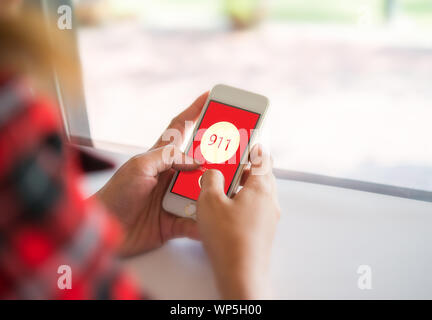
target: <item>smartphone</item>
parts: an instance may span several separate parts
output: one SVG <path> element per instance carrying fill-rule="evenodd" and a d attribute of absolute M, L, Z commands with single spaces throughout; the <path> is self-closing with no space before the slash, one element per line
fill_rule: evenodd
<path fill-rule="evenodd" d="M 182 217 L 196 218 L 196 202 L 199 196 L 201 188 L 201 177 L 206 169 L 217 169 L 223 173 L 225 179 L 224 192 L 230 197 L 238 188 L 243 169 L 248 162 L 250 149 L 261 127 L 268 108 L 269 101 L 266 97 L 261 95 L 225 85 L 219 84 L 212 89 L 204 106 L 185 151 L 189 156 L 199 160 L 203 163 L 200 170 L 176 172 L 163 198 L 162 205 L 165 210 Z"/>

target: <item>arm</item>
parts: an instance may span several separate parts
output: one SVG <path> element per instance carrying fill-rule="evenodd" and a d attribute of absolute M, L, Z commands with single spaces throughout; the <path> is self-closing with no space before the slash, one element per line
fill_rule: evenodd
<path fill-rule="evenodd" d="M 9 96 L 0 107 L 3 111 L 0 121 L 0 249 L 0 298 L 19 299 L 129 299 L 142 297 L 132 283 L 129 277 L 116 263 L 115 252 L 121 238 L 121 229 L 118 223 L 107 214 L 105 208 L 95 201 L 86 201 L 79 189 L 79 180 L 81 173 L 76 160 L 76 154 L 65 144 L 61 134 L 60 118 L 49 100 L 20 95 L 22 90 L 15 90 L 12 81 L 1 94 Z M 61 266 L 70 266 L 71 278 L 70 287 L 58 286 Z"/>
<path fill-rule="evenodd" d="M 197 210 L 199 228 L 202 240 L 212 263 L 216 279 L 222 298 L 229 299 L 265 299 L 271 297 L 268 269 L 272 244 L 280 212 L 276 194 L 275 180 L 271 170 L 271 161 L 268 155 L 262 152 L 261 148 L 257 145 L 251 153 L 253 157 L 251 170 L 245 172 L 243 179 L 244 187 L 231 199 L 224 194 L 224 179 L 222 174 L 215 170 L 208 170 L 204 173 L 202 181 L 203 186 L 198 202 Z"/>

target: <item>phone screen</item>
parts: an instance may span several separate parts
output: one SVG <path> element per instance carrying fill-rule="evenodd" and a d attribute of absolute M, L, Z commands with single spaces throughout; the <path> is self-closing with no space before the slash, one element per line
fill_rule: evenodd
<path fill-rule="evenodd" d="M 227 193 L 232 183 L 234 177 L 239 167 L 242 156 L 247 150 L 251 136 L 260 118 L 260 114 L 238 107 L 211 100 L 194 136 L 193 142 L 187 153 L 190 156 L 203 162 L 202 170 L 187 171 L 183 171 L 178 174 L 171 189 L 172 193 L 197 201 L 201 187 L 201 177 L 205 170 L 210 169 L 217 169 L 223 173 L 225 179 L 224 192 Z"/>

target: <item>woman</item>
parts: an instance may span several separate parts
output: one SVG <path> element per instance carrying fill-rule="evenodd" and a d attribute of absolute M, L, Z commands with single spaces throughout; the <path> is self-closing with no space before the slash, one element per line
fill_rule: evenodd
<path fill-rule="evenodd" d="M 210 169 L 203 174 L 201 192 L 197 205 L 197 221 L 176 217 L 162 209 L 161 200 L 175 170 L 194 170 L 200 165 L 192 161 L 178 149 L 182 141 L 172 144 L 160 138 L 148 152 L 134 157 L 124 164 L 100 191 L 89 199 L 84 199 L 77 184 L 90 156 L 81 154 L 66 143 L 58 113 L 52 100 L 48 83 L 50 67 L 54 64 L 65 69 L 76 67 L 68 56 L 67 43 L 53 33 L 57 47 L 53 48 L 47 38 L 30 36 L 27 30 L 40 30 L 45 26 L 36 16 L 20 12 L 0 18 L 0 169 L 0 298 L 51 299 L 133 299 L 147 296 L 136 289 L 131 279 L 121 269 L 116 261 L 117 257 L 140 254 L 161 246 L 168 240 L 178 237 L 188 237 L 202 241 L 211 262 L 221 297 L 233 299 L 269 298 L 268 265 L 272 242 L 279 214 L 274 178 L 271 172 L 271 159 L 257 147 L 262 157 L 260 175 L 244 174 L 242 181 L 244 188 L 231 199 L 224 194 L 222 173 Z M 183 133 L 185 121 L 196 121 L 207 97 L 205 92 L 189 107 L 172 120 L 168 129 L 176 129 Z M 70 289 L 62 290 L 57 282 L 59 277 L 58 268 L 63 265 L 70 266 L 73 275 Z M 161 156 L 168 151 L 173 155 L 169 162 Z M 70 79 L 69 90 L 73 91 L 74 79 Z"/>

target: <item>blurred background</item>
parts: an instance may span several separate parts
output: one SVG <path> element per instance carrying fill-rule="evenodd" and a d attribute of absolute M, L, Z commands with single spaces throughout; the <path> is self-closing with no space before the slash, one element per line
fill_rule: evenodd
<path fill-rule="evenodd" d="M 264 94 L 270 98 L 271 110 L 266 122 L 262 139 L 270 148 L 277 168 L 381 183 L 432 191 L 432 0 L 125 0 L 74 0 L 79 30 L 79 46 L 83 66 L 85 90 L 92 139 L 140 147 L 150 147 L 172 118 L 202 93 L 219 82 Z"/>

